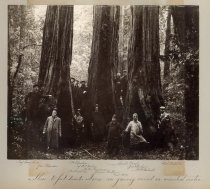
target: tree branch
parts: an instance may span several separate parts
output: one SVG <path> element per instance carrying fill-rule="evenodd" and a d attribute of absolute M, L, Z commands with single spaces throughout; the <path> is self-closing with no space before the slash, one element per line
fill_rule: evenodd
<path fill-rule="evenodd" d="M 31 46 L 41 46 L 43 45 L 39 44 L 33 43 L 35 44 L 30 44 L 23 47 L 23 50 Z"/>
<path fill-rule="evenodd" d="M 23 54 L 20 54 L 18 58 L 18 64 L 16 68 L 16 70 L 13 77 L 13 82 L 11 83 L 14 83 L 14 81 L 17 75 L 22 62 L 22 58 Z"/>

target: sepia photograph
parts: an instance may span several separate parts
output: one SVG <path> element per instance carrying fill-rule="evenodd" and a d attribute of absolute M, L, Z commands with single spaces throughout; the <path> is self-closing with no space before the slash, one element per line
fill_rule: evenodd
<path fill-rule="evenodd" d="M 50 159 L 54 160 L 61 159 L 108 160 L 199 160 L 199 6 L 181 5 L 166 6 L 146 5 L 8 5 L 8 56 L 7 131 L 7 159 Z"/>

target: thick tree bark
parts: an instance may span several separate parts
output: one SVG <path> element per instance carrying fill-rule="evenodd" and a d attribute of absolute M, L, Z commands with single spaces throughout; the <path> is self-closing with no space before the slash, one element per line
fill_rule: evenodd
<path fill-rule="evenodd" d="M 169 58 L 170 50 L 170 44 L 171 28 L 171 11 L 170 7 L 168 8 L 167 23 L 166 34 L 165 49 L 164 53 L 165 57 L 164 66 L 164 78 L 168 77 L 170 74 L 170 56 Z"/>
<path fill-rule="evenodd" d="M 124 6 L 120 6 L 120 15 L 119 30 L 119 39 L 118 50 L 119 48 L 118 53 L 118 72 L 122 72 L 126 68 L 124 64 L 125 54 L 124 50 L 126 43 L 125 45 L 125 41 L 124 28 L 125 28 L 124 23 L 124 18 L 125 10 L 124 12 L 125 7 Z"/>
<path fill-rule="evenodd" d="M 138 113 L 139 119 L 142 123 L 145 130 L 145 135 L 150 136 L 151 132 L 154 128 L 155 123 L 159 114 L 159 108 L 162 103 L 161 85 L 160 74 L 159 51 L 159 6 L 132 6 L 132 22 L 131 35 L 129 47 L 128 58 L 128 88 L 127 101 L 126 108 L 124 116 L 124 125 L 131 119 L 133 113 Z"/>
<path fill-rule="evenodd" d="M 186 145 L 190 146 L 189 151 L 186 158 L 191 159 L 198 158 L 198 145 L 199 141 L 198 139 L 199 133 L 198 135 L 199 113 L 199 10 L 198 6 L 179 6 L 177 7 L 172 7 L 172 14 L 174 22 L 175 29 L 175 33 L 178 39 L 180 50 L 186 57 L 185 66 L 185 86 L 186 84 L 185 93 L 185 107 L 186 129 L 186 133 L 188 134 L 187 139 L 187 143 Z"/>
<path fill-rule="evenodd" d="M 93 37 L 91 53 L 91 58 L 88 72 L 89 72 L 88 82 L 89 92 L 89 96 L 90 104 L 93 109 L 96 103 L 99 104 L 99 107 L 104 115 L 107 122 L 111 119 L 111 115 L 115 112 L 116 108 L 115 108 L 114 85 L 114 74 L 116 73 L 118 61 L 118 41 L 119 19 L 119 6 L 94 6 L 94 20 Z"/>
<path fill-rule="evenodd" d="M 128 42 L 130 35 L 130 24 L 131 22 L 129 20 L 131 16 L 130 6 L 121 6 L 120 11 L 120 17 L 119 34 L 119 46 L 118 55 L 119 59 L 118 66 L 118 71 L 122 72 L 123 70 L 127 70 L 128 65 L 127 67 L 128 49 Z"/>
<path fill-rule="evenodd" d="M 43 93 L 48 95 L 52 95 L 56 101 L 56 105 L 58 109 L 58 115 L 61 119 L 62 123 L 62 130 L 64 137 L 68 137 L 72 134 L 69 130 L 71 125 L 72 119 L 72 110 L 73 112 L 70 80 L 70 66 L 72 58 L 72 50 L 73 28 L 73 6 L 48 6 L 47 10 L 45 23 L 44 27 L 43 38 L 42 51 L 40 64 L 39 83 L 44 89 Z"/>

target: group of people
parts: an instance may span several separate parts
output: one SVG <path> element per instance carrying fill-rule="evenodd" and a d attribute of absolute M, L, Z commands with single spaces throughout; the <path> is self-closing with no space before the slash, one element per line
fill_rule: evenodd
<path fill-rule="evenodd" d="M 118 119 L 115 113 L 109 123 L 107 124 L 103 121 L 103 117 L 99 110 L 98 104 L 96 104 L 95 110 L 93 113 L 93 118 L 91 124 L 91 139 L 95 142 L 106 140 L 107 142 L 107 153 L 110 155 L 117 155 L 121 147 L 127 142 L 129 142 L 128 148 L 129 148 L 131 153 L 136 150 L 140 150 L 141 148 L 146 146 L 150 146 L 150 142 L 145 138 L 143 128 L 141 123 L 138 118 L 138 114 L 134 113 L 132 116 L 132 120 L 127 124 L 126 128 L 123 128 Z M 62 135 L 61 128 L 61 119 L 57 115 L 57 111 L 58 110 L 54 109 L 51 116 L 47 118 L 45 125 L 44 124 L 43 134 L 47 133 L 47 149 L 53 148 L 58 150 L 59 146 L 59 139 Z M 160 109 L 161 113 L 159 118 L 157 127 L 158 131 L 158 141 L 165 145 L 168 149 L 172 149 L 174 144 L 170 137 L 175 133 L 171 125 L 170 120 L 170 116 L 165 111 L 165 107 L 161 106 Z M 76 139 L 76 143 L 79 144 L 87 142 L 83 140 L 86 138 L 86 126 L 84 120 L 84 118 L 81 113 L 80 109 L 78 109 L 74 117 L 75 118 L 76 136 L 75 134 Z"/>
<path fill-rule="evenodd" d="M 85 104 L 87 100 L 88 89 L 87 84 L 85 80 L 82 80 L 81 82 L 76 79 L 72 77 L 71 80 L 72 97 L 73 97 L 74 108 L 77 110 L 78 109 L 84 109 Z"/>
<path fill-rule="evenodd" d="M 39 135 L 42 131 L 41 124 L 43 127 L 43 123 L 45 123 L 47 117 L 51 114 L 53 109 L 56 105 L 56 102 L 52 95 L 47 95 L 43 94 L 43 88 L 41 88 L 38 84 L 34 84 L 33 86 L 33 90 L 26 95 L 24 101 L 25 103 L 22 109 L 22 111 L 21 116 L 24 122 L 25 126 L 25 131 L 26 147 L 27 145 L 30 149 L 30 145 L 35 147 L 39 145 L 39 143 L 42 139 L 43 138 Z"/>
<path fill-rule="evenodd" d="M 74 115 L 72 117 L 71 127 L 74 128 L 75 144 L 78 145 L 84 144 L 88 139 L 94 142 L 107 141 L 107 154 L 117 154 L 119 151 L 121 146 L 129 147 L 130 151 L 138 150 L 143 146 L 150 146 L 149 140 L 145 137 L 142 125 L 138 118 L 138 114 L 134 112 L 131 119 L 126 126 L 121 124 L 119 117 L 115 114 L 112 117 L 109 123 L 106 122 L 103 113 L 101 112 L 99 104 L 95 104 L 94 110 L 92 112 L 87 104 L 88 94 L 88 88 L 85 81 L 79 81 L 71 77 L 71 84 L 73 105 L 76 110 Z M 45 125 L 39 128 L 39 133 L 42 132 L 46 139 L 46 144 L 47 150 L 52 149 L 58 150 L 60 148 L 59 143 L 62 136 L 62 121 L 57 114 L 56 103 L 53 99 L 52 95 L 43 95 L 42 90 L 38 85 L 34 85 L 33 91 L 28 94 L 25 99 L 26 109 L 26 120 L 29 127 L 29 132 L 31 132 L 30 125 L 33 121 L 33 127 L 37 125 Z M 161 106 L 156 128 L 157 132 L 156 137 L 157 143 L 165 144 L 170 149 L 172 149 L 174 142 L 171 136 L 176 139 L 174 130 L 170 122 L 170 116 L 165 111 L 165 107 Z M 118 106 L 123 106 L 125 101 L 125 97 L 127 93 L 127 73 L 124 69 L 122 77 L 120 73 L 117 73 L 115 80 L 115 93 Z"/>
<path fill-rule="evenodd" d="M 77 109 L 77 110 L 73 116 L 72 123 L 71 127 L 75 130 L 74 134 L 75 138 L 75 143 L 78 147 L 79 146 L 84 143 L 88 140 L 92 140 L 94 142 L 98 142 L 103 141 L 104 138 L 106 134 L 106 131 L 104 118 L 102 114 L 99 110 L 98 104 L 96 104 L 95 109 L 92 113 L 92 118 L 88 125 L 87 122 L 81 112 L 81 109 Z M 59 140 L 62 136 L 62 131 L 61 120 L 57 115 L 57 110 L 55 107 L 52 112 L 51 116 L 47 117 L 47 119 L 44 125 L 43 130 L 43 134 L 46 135 L 46 142 L 47 150 L 51 149 L 58 150 L 59 148 Z"/>

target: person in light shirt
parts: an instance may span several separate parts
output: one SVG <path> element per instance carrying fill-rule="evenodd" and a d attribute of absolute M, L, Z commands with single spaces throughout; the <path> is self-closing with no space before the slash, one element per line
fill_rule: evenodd
<path fill-rule="evenodd" d="M 138 115 L 139 114 L 135 113 L 133 115 L 133 120 L 129 122 L 125 130 L 125 132 L 129 132 L 130 134 L 130 148 L 135 150 L 139 149 L 140 145 L 140 144 L 145 143 L 149 143 L 143 136 L 143 128 L 141 123 L 138 119 Z"/>
<path fill-rule="evenodd" d="M 52 115 L 48 117 L 44 126 L 43 133 L 44 135 L 46 132 L 47 136 L 47 150 L 49 150 L 51 148 L 57 150 L 59 149 L 59 137 L 63 136 L 62 135 L 61 128 L 61 120 L 57 115 L 57 110 L 55 107 L 52 112 Z"/>

